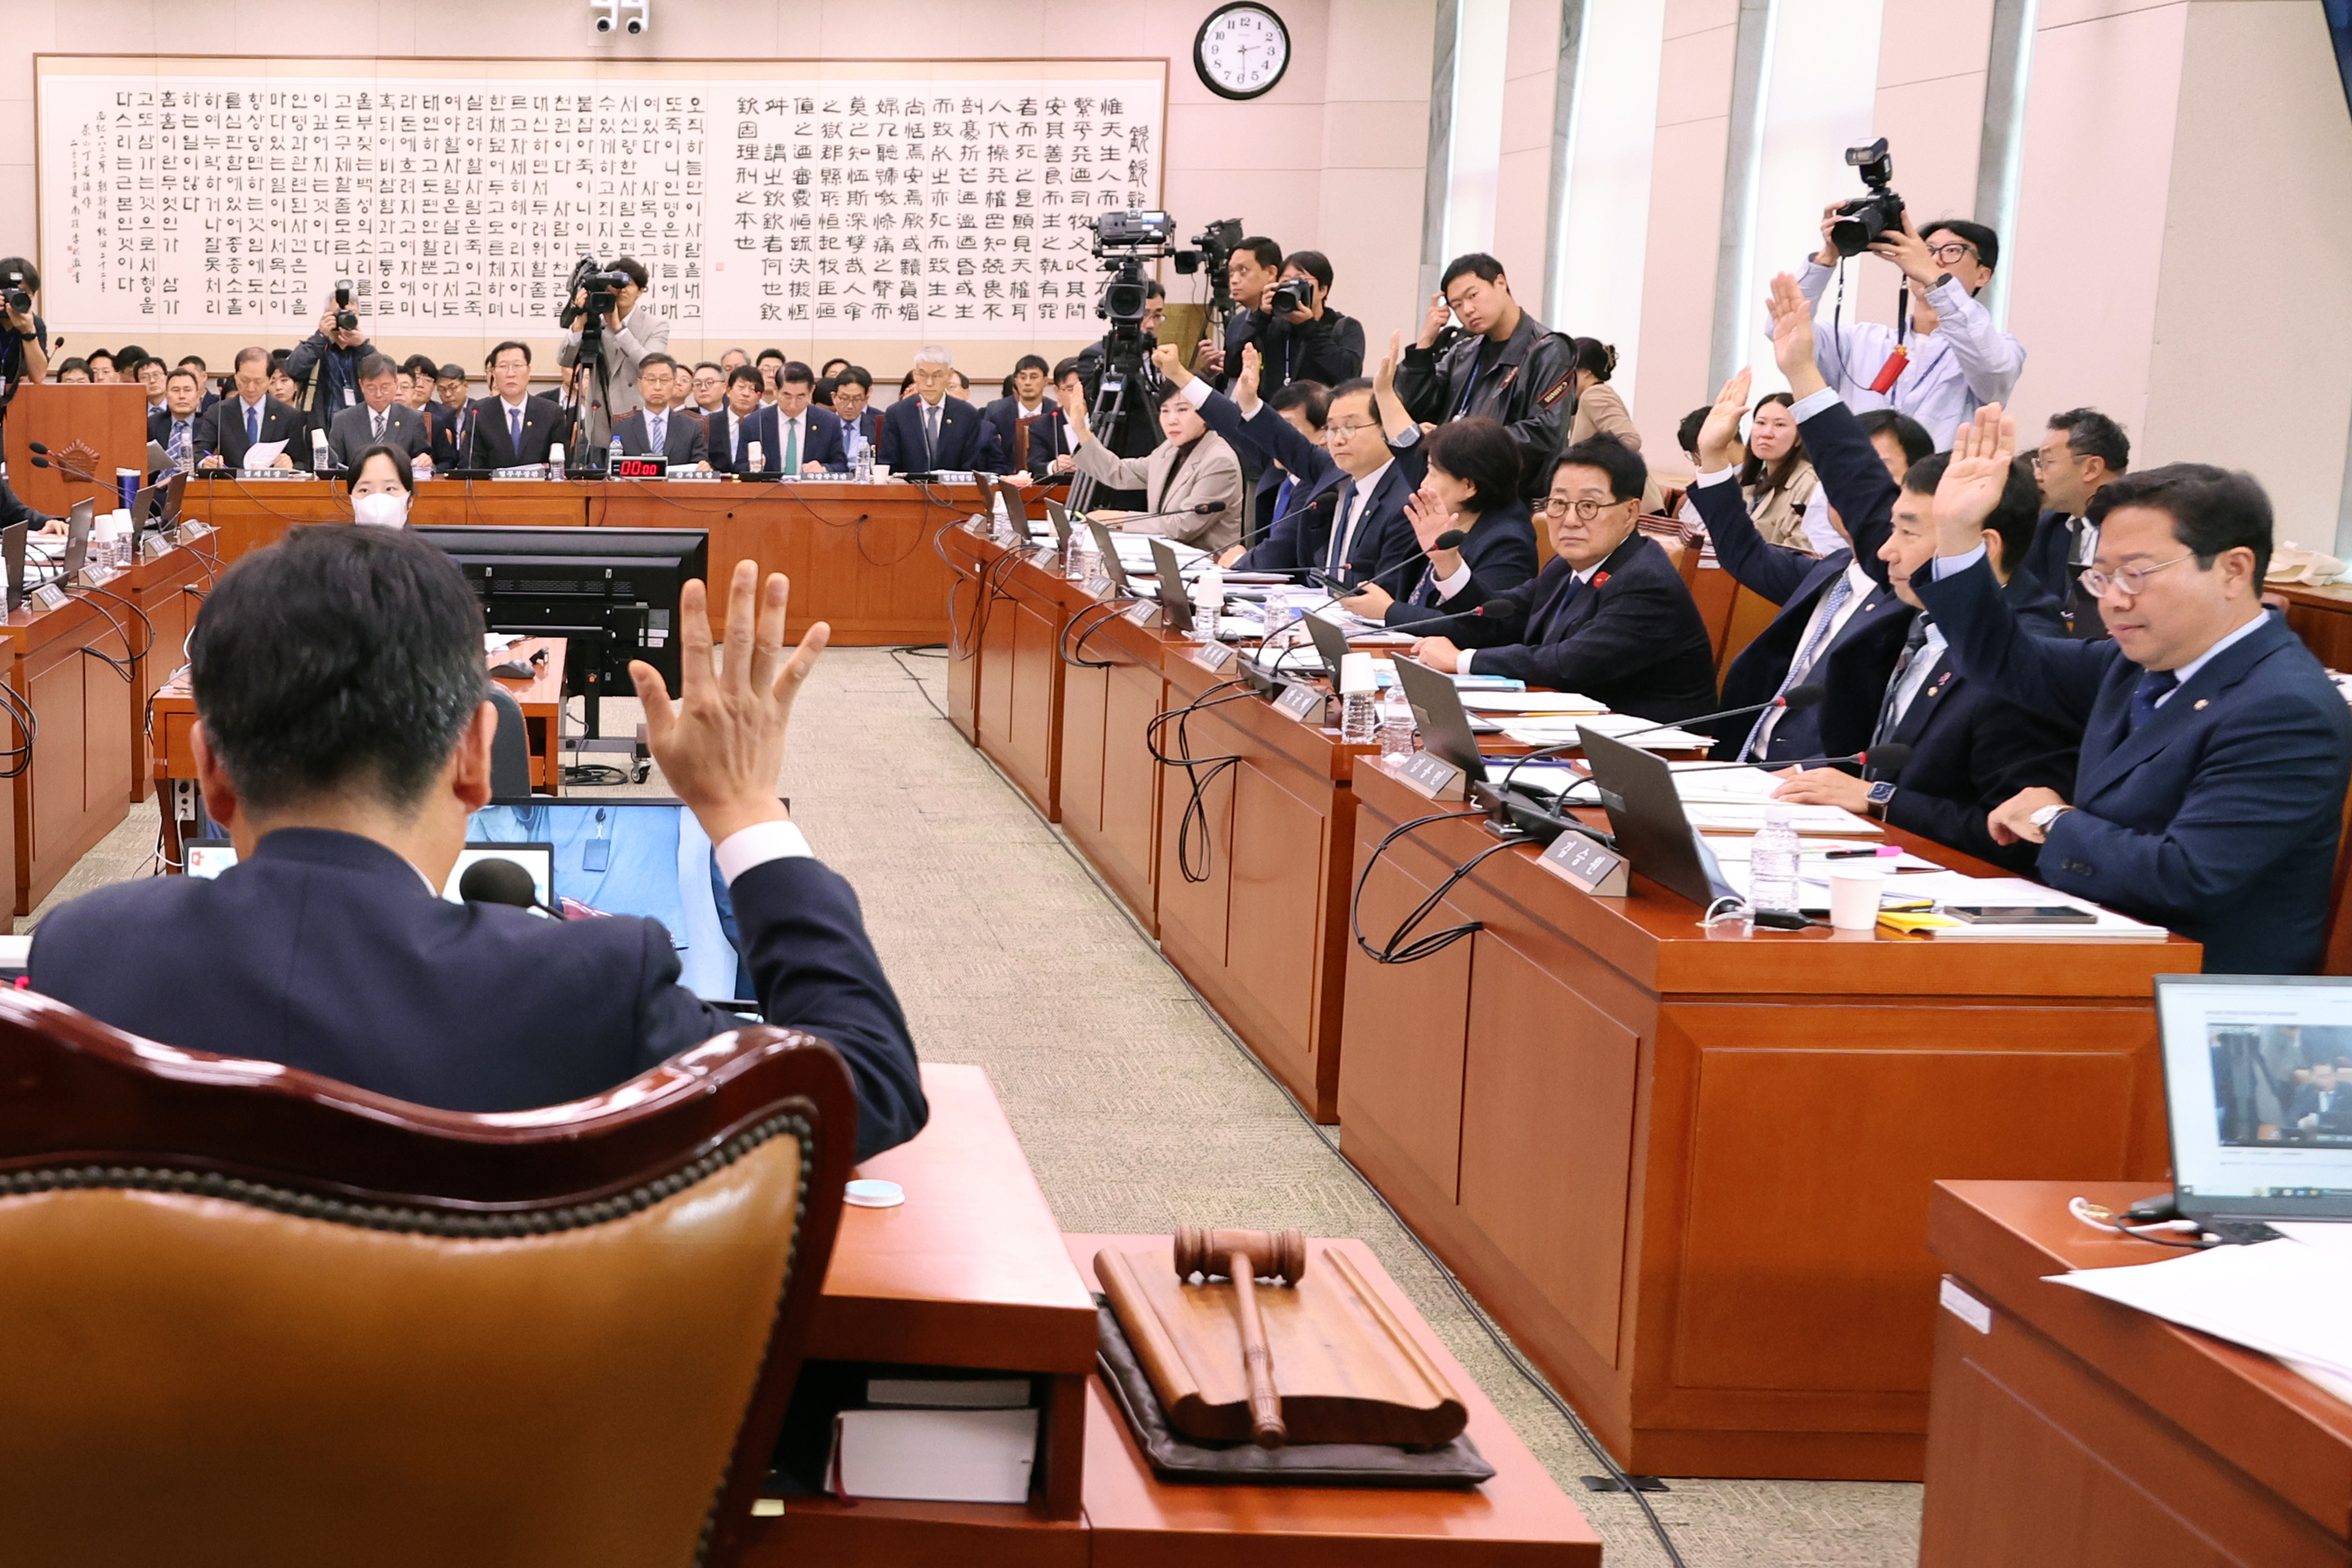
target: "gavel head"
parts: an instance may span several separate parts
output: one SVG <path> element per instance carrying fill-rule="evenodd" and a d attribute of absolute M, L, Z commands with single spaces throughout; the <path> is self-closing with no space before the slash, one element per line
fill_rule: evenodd
<path fill-rule="evenodd" d="M 1296 1228 L 1275 1231 L 1224 1229 L 1183 1226 L 1174 1234 L 1173 1259 L 1177 1277 L 1187 1281 L 1196 1272 L 1206 1278 L 1232 1274 L 1234 1254 L 1245 1254 L 1254 1277 L 1272 1277 L 1294 1286 L 1306 1272 L 1307 1254 L 1303 1232 Z"/>

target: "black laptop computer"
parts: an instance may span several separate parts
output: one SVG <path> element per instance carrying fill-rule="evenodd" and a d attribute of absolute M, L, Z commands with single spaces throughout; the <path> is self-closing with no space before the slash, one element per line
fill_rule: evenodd
<path fill-rule="evenodd" d="M 1462 771 L 1467 783 L 1485 782 L 1487 777 L 1470 721 L 1452 677 L 1401 654 L 1391 658 L 1392 668 L 1414 716 L 1424 749 Z M 1329 672 L 1336 680 L 1339 667 L 1334 660 Z"/>
<path fill-rule="evenodd" d="M 1156 538 L 1150 540 L 1150 549 L 1155 564 L 1159 603 L 1162 624 L 1180 633 L 1196 634 L 1195 613 L 1178 562 L 1168 542 Z M 1213 627 L 1206 635 L 1213 637 Z"/>
<path fill-rule="evenodd" d="M 1673 770 L 1663 758 L 1580 726 L 1579 740 L 1619 850 L 1629 858 L 1633 871 L 1703 907 L 1722 897 L 1738 897 L 1738 892 L 1725 882 L 1715 856 L 1691 824 L 1675 785 Z"/>

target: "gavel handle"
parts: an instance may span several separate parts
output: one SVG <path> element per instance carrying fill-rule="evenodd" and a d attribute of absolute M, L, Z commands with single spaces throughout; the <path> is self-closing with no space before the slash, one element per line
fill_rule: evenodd
<path fill-rule="evenodd" d="M 1273 1378 L 1271 1354 L 1255 1292 L 1254 1265 L 1247 1252 L 1234 1252 L 1228 1260 L 1228 1270 L 1234 1286 L 1234 1308 L 1248 1379 L 1254 1443 L 1264 1449 L 1280 1448 L 1286 1442 L 1286 1431 Z"/>

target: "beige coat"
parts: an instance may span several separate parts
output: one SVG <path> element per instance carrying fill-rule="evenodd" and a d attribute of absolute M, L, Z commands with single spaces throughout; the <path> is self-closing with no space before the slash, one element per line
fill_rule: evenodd
<path fill-rule="evenodd" d="M 1750 515 L 1760 537 L 1768 543 L 1811 552 L 1812 548 L 1805 535 L 1801 522 L 1802 514 L 1818 484 L 1818 476 L 1809 462 L 1801 461 L 1788 483 L 1774 491 L 1763 494 L 1753 488 L 1744 489 Z"/>
<path fill-rule="evenodd" d="M 1190 514 L 1118 523 L 1124 531 L 1161 536 L 1215 553 L 1239 541 L 1244 512 L 1244 477 L 1237 456 L 1218 434 L 1205 432 L 1170 484 L 1169 472 L 1177 461 L 1179 447 L 1166 441 L 1142 458 L 1115 458 L 1098 440 L 1089 438 L 1077 448 L 1073 459 L 1076 468 L 1109 487 L 1145 491 L 1148 512 L 1170 511 L 1212 502 L 1223 502 L 1223 509 L 1207 515 Z"/>
<path fill-rule="evenodd" d="M 1608 383 L 1596 383 L 1580 395 L 1576 415 L 1568 438 L 1570 445 L 1600 434 L 1612 434 L 1634 452 L 1641 451 L 1642 438 L 1621 398 Z M 1659 513 L 1663 505 L 1663 492 L 1654 475 L 1646 481 L 1642 509 L 1646 516 Z"/>

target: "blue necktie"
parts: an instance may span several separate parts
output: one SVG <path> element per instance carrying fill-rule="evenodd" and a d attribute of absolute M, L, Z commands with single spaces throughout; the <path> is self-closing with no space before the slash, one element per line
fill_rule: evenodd
<path fill-rule="evenodd" d="M 1296 479 L 1286 475 L 1279 485 L 1271 520 L 1279 520 L 1286 512 Z"/>
<path fill-rule="evenodd" d="M 666 455 L 666 438 L 667 418 L 666 413 L 648 420 L 647 430 L 649 455 L 657 456 Z"/>
<path fill-rule="evenodd" d="M 1346 534 L 1356 493 L 1354 482 L 1350 480 L 1342 485 L 1333 517 L 1332 532 L 1328 553 L 1327 570 L 1337 579 L 1346 569 L 1345 557 Z"/>
<path fill-rule="evenodd" d="M 510 450 L 513 461 L 517 464 L 520 464 L 520 438 L 522 431 L 522 413 L 520 408 L 509 406 L 509 422 Z"/>
<path fill-rule="evenodd" d="M 1842 571 L 1832 584 L 1824 599 L 1822 612 L 1811 632 L 1774 694 L 1777 699 L 1803 680 L 1826 643 L 1839 613 L 1853 591 L 1850 576 Z M 1754 759 L 1766 726 L 1780 709 L 1771 706 L 1759 716 L 1738 754 L 1741 760 Z"/>
<path fill-rule="evenodd" d="M 2144 673 L 2132 693 L 2128 713 L 2128 729 L 2134 733 L 2157 713 L 2158 701 L 2179 685 L 2178 674 L 2170 671 L 2149 671 Z"/>
<path fill-rule="evenodd" d="M 1528 643 L 1538 644 L 1557 640 L 1559 624 L 1570 604 L 1576 600 L 1585 580 L 1571 573 L 1567 583 L 1545 612 L 1540 628 L 1534 630 L 1527 639 Z"/>
<path fill-rule="evenodd" d="M 259 410 L 256 405 L 247 404 L 247 443 L 248 447 L 258 443 L 259 417 Z"/>

